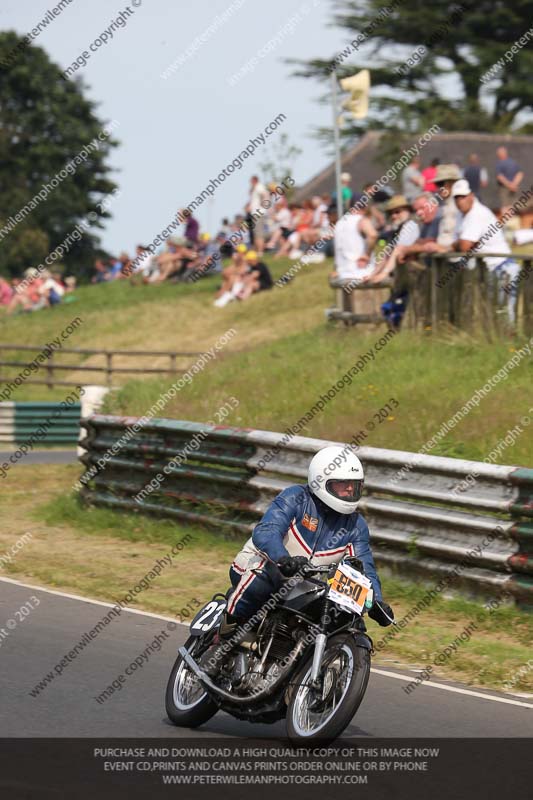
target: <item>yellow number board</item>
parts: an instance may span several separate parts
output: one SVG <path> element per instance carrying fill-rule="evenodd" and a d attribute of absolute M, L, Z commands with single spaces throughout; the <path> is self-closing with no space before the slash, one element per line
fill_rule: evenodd
<path fill-rule="evenodd" d="M 340 564 L 330 582 L 329 598 L 340 605 L 344 606 L 357 613 L 361 613 L 371 588 L 371 584 L 368 578 L 346 564 Z"/>

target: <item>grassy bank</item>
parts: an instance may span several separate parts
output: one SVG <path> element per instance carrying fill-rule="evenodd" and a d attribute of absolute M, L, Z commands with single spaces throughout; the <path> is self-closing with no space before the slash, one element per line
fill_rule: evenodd
<path fill-rule="evenodd" d="M 375 358 L 367 362 L 362 370 L 302 429 L 301 434 L 320 438 L 347 441 L 361 430 L 366 432 L 365 445 L 416 451 L 435 434 L 444 423 L 456 414 L 476 391 L 511 358 L 516 348 L 507 344 L 491 345 L 461 340 L 443 341 L 402 333 L 394 337 L 377 353 L 374 348 L 384 331 L 355 335 L 350 331 L 320 325 L 311 330 L 259 345 L 238 355 L 230 352 L 213 362 L 160 411 L 160 416 L 206 422 L 230 395 L 238 399 L 239 405 L 227 422 L 232 425 L 281 431 L 297 422 L 366 353 L 374 352 Z M 533 405 L 531 394 L 533 363 L 527 357 L 496 386 L 431 450 L 433 454 L 482 460 Z M 109 399 L 107 407 L 115 413 L 141 416 L 168 388 L 168 380 L 131 381 Z M 531 438 L 526 431 L 509 447 L 504 447 L 495 463 L 530 465 L 533 461 Z M 395 408 L 379 423 L 372 416 L 388 403 Z M 231 323 L 239 330 L 239 318 L 232 314 Z M 368 421 L 376 425 L 369 431 Z"/>
<path fill-rule="evenodd" d="M 219 278 L 215 276 L 190 285 L 131 286 L 127 281 L 78 288 L 75 303 L 32 314 L 0 319 L 0 340 L 38 343 L 52 340 L 78 315 L 83 321 L 63 346 L 120 349 L 144 349 L 206 351 L 231 327 L 237 333 L 200 374 L 160 411 L 160 416 L 205 421 L 232 395 L 240 402 L 227 424 L 280 431 L 298 421 L 365 353 L 369 354 L 362 369 L 300 433 L 321 438 L 347 440 L 362 429 L 366 431 L 365 445 L 416 451 L 482 387 L 513 355 L 522 342 L 489 343 L 460 334 L 441 335 L 400 333 L 377 352 L 376 345 L 385 328 L 348 329 L 327 323 L 323 314 L 333 298 L 326 279 L 332 263 L 305 266 L 292 283 L 222 309 L 213 309 L 212 300 Z M 527 357 L 442 439 L 432 453 L 482 460 L 533 405 L 531 394 L 533 359 Z M 106 408 L 112 412 L 142 416 L 175 379 L 142 378 L 128 381 L 108 397 Z M 503 447 L 494 463 L 532 465 L 533 447 L 527 431 L 509 447 Z M 10 399 L 60 399 L 68 390 L 22 385 Z M 393 397 L 396 409 L 370 431 L 366 424 Z M 291 262 L 270 260 L 275 278 L 284 273 Z M 65 379 L 87 381 L 87 375 L 74 371 L 61 374 Z M 151 366 L 167 367 L 168 359 L 155 358 Z M 102 364 L 95 356 L 84 361 L 89 365 Z M 117 366 L 132 366 L 132 360 L 122 359 Z M 64 355 L 57 358 L 70 363 L 76 358 Z M 96 383 L 101 376 L 94 372 L 89 381 Z M 185 367 L 194 361 L 193 356 L 182 363 Z"/>

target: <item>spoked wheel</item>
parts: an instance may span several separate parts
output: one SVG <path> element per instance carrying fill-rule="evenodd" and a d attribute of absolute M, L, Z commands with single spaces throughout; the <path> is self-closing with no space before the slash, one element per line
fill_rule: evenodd
<path fill-rule="evenodd" d="M 170 675 L 166 691 L 166 711 L 169 718 L 175 725 L 194 728 L 204 723 L 216 713 L 218 707 L 208 696 L 195 674 L 189 668 L 179 654 Z M 185 647 L 195 659 L 201 652 L 201 643 L 199 637 L 191 637 L 185 642 Z"/>
<path fill-rule="evenodd" d="M 303 740 L 324 743 L 331 741 L 340 735 L 350 722 L 363 699 L 367 686 L 370 670 L 370 654 L 368 650 L 357 645 L 351 637 L 340 635 L 332 638 L 328 643 L 324 656 L 320 677 L 320 690 L 314 689 L 310 684 L 312 661 L 312 652 L 294 678 L 296 687 L 290 700 L 287 712 L 287 731 L 289 739 L 299 743 Z"/>

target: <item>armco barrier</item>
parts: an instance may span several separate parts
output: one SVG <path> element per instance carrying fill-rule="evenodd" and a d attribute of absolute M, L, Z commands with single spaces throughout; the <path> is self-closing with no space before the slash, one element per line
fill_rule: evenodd
<path fill-rule="evenodd" d="M 447 575 L 454 575 L 452 586 L 465 594 L 497 595 L 506 590 L 523 607 L 533 607 L 533 470 L 361 446 L 357 452 L 366 470 L 365 495 L 360 506 L 370 526 L 374 554 L 379 565 L 404 576 L 434 582 Z M 184 521 L 199 522 L 248 534 L 276 494 L 289 484 L 305 482 L 309 460 L 318 449 L 332 442 L 259 430 L 216 427 L 185 421 L 153 419 L 134 434 L 131 428 L 139 419 L 96 415 L 80 422 L 87 434 L 80 444 L 86 451 L 80 458 L 88 470 L 82 478 L 82 497 L 95 504 L 165 515 Z M 478 476 L 458 498 L 452 495 L 453 488 L 473 472 Z M 164 478 L 152 492 L 148 488 L 140 502 L 133 498 L 159 474 Z M 170 460 L 184 452 L 188 460 L 178 460 L 164 472 Z M 393 481 L 403 466 L 408 465 L 402 480 Z"/>
<path fill-rule="evenodd" d="M 39 436 L 39 444 L 55 444 L 76 443 L 78 438 L 81 409 L 80 403 L 74 403 L 66 408 L 61 406 L 61 402 L 18 402 L 8 401 L 0 403 L 0 447 L 4 444 L 20 444 L 27 441 L 46 423 L 45 434 Z"/>

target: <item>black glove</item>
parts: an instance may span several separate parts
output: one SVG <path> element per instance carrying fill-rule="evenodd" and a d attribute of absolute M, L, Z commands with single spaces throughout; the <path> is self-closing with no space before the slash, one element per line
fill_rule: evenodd
<path fill-rule="evenodd" d="M 286 577 L 292 577 L 304 566 L 308 564 L 308 559 L 302 556 L 282 556 L 277 563 L 282 575 Z"/>
<path fill-rule="evenodd" d="M 391 624 L 394 619 L 394 613 L 390 606 L 381 600 L 379 601 L 376 600 L 367 614 L 381 626 L 387 626 Z"/>

